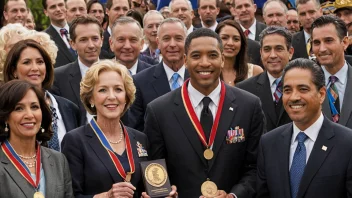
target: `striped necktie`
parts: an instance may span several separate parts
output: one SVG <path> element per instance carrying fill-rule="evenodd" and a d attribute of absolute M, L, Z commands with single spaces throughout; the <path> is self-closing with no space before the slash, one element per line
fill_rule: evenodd
<path fill-rule="evenodd" d="M 171 86 L 172 90 L 174 90 L 180 87 L 180 85 L 178 83 L 178 78 L 181 76 L 177 73 L 174 73 L 172 77 L 172 82 Z"/>
<path fill-rule="evenodd" d="M 279 101 L 282 95 L 282 83 L 281 78 L 279 78 L 275 80 L 274 83 L 276 84 L 276 88 L 274 93 L 273 94 L 273 95 L 275 99 L 275 101 L 276 105 Z"/>
<path fill-rule="evenodd" d="M 332 115 L 332 118 L 335 123 L 338 123 L 339 119 L 340 109 L 340 105 L 338 91 L 335 84 L 338 80 L 339 79 L 335 76 L 331 76 L 330 75 L 329 80 L 330 85 L 327 91 L 329 102 L 330 107 Z"/>

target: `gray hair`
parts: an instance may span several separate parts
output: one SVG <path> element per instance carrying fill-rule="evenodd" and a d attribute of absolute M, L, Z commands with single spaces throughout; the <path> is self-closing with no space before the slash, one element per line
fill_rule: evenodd
<path fill-rule="evenodd" d="M 169 23 L 180 23 L 183 28 L 185 35 L 187 35 L 187 28 L 183 22 L 184 21 L 179 20 L 181 19 L 171 17 L 171 18 L 164 19 L 160 24 L 157 32 L 158 37 L 160 33 L 160 29 L 164 24 Z"/>
<path fill-rule="evenodd" d="M 158 11 L 154 10 L 150 10 L 144 15 L 143 19 L 143 23 L 145 26 L 145 22 L 148 16 L 149 17 L 151 15 L 155 14 L 158 15 L 164 19 L 163 15 Z"/>
<path fill-rule="evenodd" d="M 298 13 L 298 9 L 297 8 L 299 4 L 305 4 L 310 1 L 313 1 L 316 5 L 319 10 L 320 6 L 320 1 L 318 0 L 295 0 L 296 8 L 296 9 Z"/>
<path fill-rule="evenodd" d="M 137 21 L 134 19 L 130 17 L 123 16 L 119 18 L 114 22 L 114 23 L 111 30 L 111 35 L 112 37 L 114 33 L 113 33 L 116 26 L 118 25 L 135 24 L 137 25 L 140 31 L 140 36 L 142 39 L 143 31 L 143 30 L 141 26 L 138 21 Z"/>
<path fill-rule="evenodd" d="M 278 2 L 283 9 L 285 14 L 287 13 L 288 9 L 286 5 L 280 0 L 269 0 L 265 2 L 263 6 L 263 15 L 265 15 L 266 11 L 266 7 L 269 3 L 274 2 Z"/>
<path fill-rule="evenodd" d="M 192 3 L 188 0 L 181 0 L 187 3 L 190 11 L 193 11 Z M 177 0 L 171 0 L 169 4 L 169 8 L 172 13 L 172 3 Z"/>

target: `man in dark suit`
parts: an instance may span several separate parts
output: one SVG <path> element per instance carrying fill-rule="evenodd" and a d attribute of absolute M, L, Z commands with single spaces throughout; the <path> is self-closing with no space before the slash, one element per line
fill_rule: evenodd
<path fill-rule="evenodd" d="M 80 99 L 80 83 L 82 78 L 85 74 L 89 67 L 99 60 L 99 56 L 102 44 L 102 36 L 103 30 L 98 20 L 90 16 L 86 16 L 75 19 L 72 23 L 70 28 L 71 36 L 72 40 L 71 41 L 72 47 L 76 50 L 78 55 L 78 59 L 72 63 L 66 65 L 55 69 L 54 74 L 55 76 L 52 91 L 55 95 L 61 96 L 71 101 L 76 104 L 79 108 L 81 113 L 81 124 L 87 123 L 85 122 L 91 119 L 91 115 L 87 113 Z"/>
<path fill-rule="evenodd" d="M 259 146 L 258 157 L 257 190 L 257 197 L 288 197 L 297 198 L 336 197 L 343 198 L 352 197 L 352 130 L 331 121 L 323 115 L 321 106 L 326 96 L 327 92 L 325 85 L 324 74 L 320 66 L 310 60 L 301 58 L 291 61 L 286 67 L 283 76 L 283 83 L 284 87 L 283 98 L 283 102 L 286 110 L 293 122 L 280 127 L 262 136 Z"/>
<path fill-rule="evenodd" d="M 180 19 L 170 18 L 162 21 L 160 25 L 157 38 L 158 46 L 163 57 L 163 61 L 157 65 L 147 69 L 138 74 L 133 77 L 136 88 L 136 98 L 129 111 L 129 126 L 138 130 L 143 131 L 144 127 L 144 116 L 146 109 L 148 103 L 157 98 L 177 88 L 182 85 L 184 81 L 188 78 L 188 74 L 184 66 L 184 45 L 186 37 L 186 28 Z"/>
<path fill-rule="evenodd" d="M 266 25 L 269 26 L 277 26 L 286 27 L 287 25 L 287 16 L 286 14 L 288 10 L 286 5 L 280 0 L 269 0 L 265 2 L 263 6 L 263 17 Z"/>
<path fill-rule="evenodd" d="M 177 186 L 180 197 L 204 197 L 253 197 L 255 193 L 256 163 L 257 147 L 260 137 L 264 131 L 264 117 L 259 98 L 245 91 L 225 85 L 220 79 L 220 75 L 223 62 L 221 39 L 216 33 L 208 29 L 201 28 L 193 32 L 187 37 L 185 45 L 185 63 L 190 74 L 190 80 L 185 82 L 181 89 L 177 89 L 158 98 L 148 104 L 146 115 L 146 122 L 144 131 L 147 135 L 150 142 L 150 155 L 151 159 L 165 158 L 171 183 Z M 208 188 L 207 184 L 217 185 L 217 189 Z"/>
<path fill-rule="evenodd" d="M 110 38 L 110 47 L 114 54 L 117 61 L 126 66 L 132 76 L 139 72 L 150 67 L 150 65 L 138 59 L 140 52 L 143 47 L 144 42 L 143 37 L 143 31 L 139 23 L 135 20 L 129 17 L 121 17 L 117 19 L 112 27 L 112 34 Z"/>
<path fill-rule="evenodd" d="M 292 44 L 294 49 L 293 59 L 298 58 L 309 58 L 309 57 L 313 59 L 315 57 L 313 53 L 308 48 L 313 45 L 311 44 L 307 44 L 311 41 L 310 36 L 311 38 L 311 26 L 314 20 L 321 16 L 322 16 L 322 12 L 320 8 L 320 4 L 319 1 L 313 0 L 305 1 L 307 0 L 298 0 L 296 7 L 297 5 L 298 18 L 300 23 L 303 28 L 303 30 L 297 33 L 293 36 Z M 310 56 L 308 55 L 308 51 L 310 51 Z"/>
<path fill-rule="evenodd" d="M 348 47 L 349 43 L 347 35 L 347 29 L 344 22 L 339 18 L 331 16 L 322 16 L 314 21 L 312 25 L 312 31 L 313 51 L 316 56 L 318 61 L 321 65 L 325 75 L 325 82 L 330 96 L 331 93 L 333 97 L 326 97 L 326 98 L 323 104 L 323 111 L 326 116 L 336 122 L 349 128 L 352 128 L 352 92 L 350 91 L 352 87 L 352 67 L 345 59 L 344 54 L 344 50 Z"/>
<path fill-rule="evenodd" d="M 266 71 L 254 77 L 236 84 L 237 87 L 247 91 L 259 97 L 263 105 L 263 109 L 266 119 L 266 129 L 269 131 L 278 127 L 291 121 L 284 109 L 281 98 L 282 92 L 282 84 L 281 80 L 282 74 L 284 68 L 291 58 L 294 51 L 291 44 L 292 35 L 289 31 L 282 27 L 275 26 L 271 26 L 263 30 L 261 41 L 261 48 L 260 52 L 264 66 Z"/>
<path fill-rule="evenodd" d="M 170 9 L 170 13 L 171 17 L 179 18 L 179 19 L 183 21 L 187 29 L 187 35 L 188 35 L 196 29 L 192 24 L 192 20 L 194 16 L 194 13 L 191 2 L 188 0 L 172 0 L 170 3 L 169 7 Z"/>
<path fill-rule="evenodd" d="M 103 44 L 101 52 L 101 58 L 104 59 L 110 59 L 114 58 L 115 54 L 111 51 L 110 47 L 110 43 L 109 40 L 112 33 L 112 27 L 117 19 L 121 17 L 126 15 L 126 14 L 130 8 L 130 5 L 128 0 L 107 0 L 106 5 L 106 13 L 108 16 L 109 20 L 109 24 L 103 35 Z"/>
<path fill-rule="evenodd" d="M 45 15 L 49 17 L 51 24 L 44 32 L 48 33 L 58 48 L 56 62 L 54 66 L 56 68 L 67 64 L 72 62 L 76 60 L 75 53 L 71 47 L 69 43 L 70 37 L 69 27 L 66 21 L 66 11 L 65 4 L 64 0 L 43 0 L 42 3 L 44 10 Z"/>
<path fill-rule="evenodd" d="M 200 17 L 201 21 L 201 24 L 203 28 L 207 28 L 213 30 L 214 32 L 216 28 L 218 23 L 216 20 L 217 17 L 220 11 L 220 1 L 216 0 L 198 0 L 198 13 Z"/>

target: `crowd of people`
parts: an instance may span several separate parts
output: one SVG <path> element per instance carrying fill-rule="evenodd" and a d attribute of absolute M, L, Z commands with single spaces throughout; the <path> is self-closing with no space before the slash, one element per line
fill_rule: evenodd
<path fill-rule="evenodd" d="M 36 30 L 36 17 L 26 0 L 5 0 L 2 25 L 0 32 L 0 197 L 42 197 L 150 198 L 140 163 L 165 158 L 168 178 L 172 186 L 168 189 L 169 197 L 194 198 L 250 198 L 254 197 L 301 198 L 331 197 L 352 198 L 352 92 L 347 91 L 352 88 L 352 2 L 342 0 L 330 2 L 314 0 L 268 0 L 263 2 L 250 0 L 165 0 L 160 1 L 140 0 L 42 0 L 43 12 L 51 22 L 44 31 Z M 257 6 L 261 3 L 261 12 L 257 12 Z"/>

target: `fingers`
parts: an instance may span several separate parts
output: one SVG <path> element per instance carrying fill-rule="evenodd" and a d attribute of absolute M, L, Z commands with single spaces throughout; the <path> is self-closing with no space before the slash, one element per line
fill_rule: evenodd
<path fill-rule="evenodd" d="M 141 196 L 141 198 L 150 198 L 150 196 L 148 196 L 146 192 L 143 192 Z"/>
<path fill-rule="evenodd" d="M 218 195 L 215 197 L 213 198 L 226 198 L 227 194 L 226 192 L 222 190 L 218 190 Z"/>
<path fill-rule="evenodd" d="M 169 197 L 177 197 L 178 193 L 177 192 L 177 187 L 173 185 L 171 187 L 172 191 L 170 192 Z"/>
<path fill-rule="evenodd" d="M 125 182 L 121 182 L 119 183 L 113 184 L 112 188 L 111 189 L 108 194 L 108 197 L 119 197 L 133 198 L 134 190 L 136 190 L 136 189 L 132 184 Z"/>

